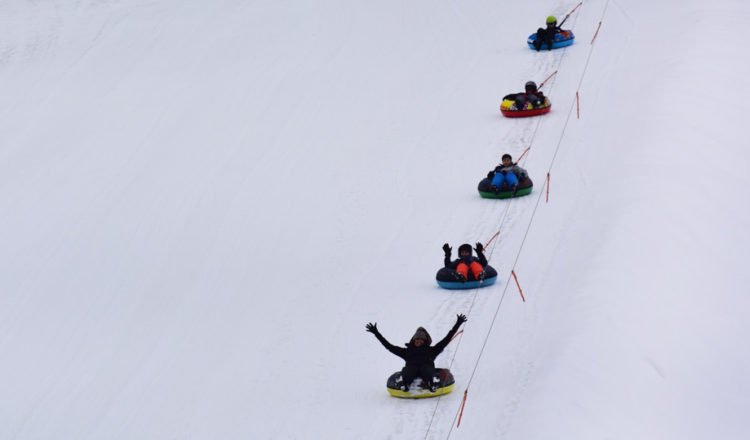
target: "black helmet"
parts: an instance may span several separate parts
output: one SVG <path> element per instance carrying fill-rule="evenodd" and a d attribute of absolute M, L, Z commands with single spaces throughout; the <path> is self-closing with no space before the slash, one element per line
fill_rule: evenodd
<path fill-rule="evenodd" d="M 533 81 L 529 81 L 525 83 L 525 87 L 526 91 L 530 91 L 529 90 L 533 91 L 537 91 L 537 86 L 535 82 Z"/>

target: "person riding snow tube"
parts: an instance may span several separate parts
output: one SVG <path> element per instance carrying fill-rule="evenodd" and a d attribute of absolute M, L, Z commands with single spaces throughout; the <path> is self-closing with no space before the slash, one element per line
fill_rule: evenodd
<path fill-rule="evenodd" d="M 493 170 L 489 172 L 486 178 L 480 181 L 478 188 L 481 197 L 488 198 L 503 199 L 522 196 L 530 194 L 532 190 L 533 183 L 525 170 L 512 161 L 512 156 L 509 154 L 504 154 L 501 159 L 501 163 Z"/>
<path fill-rule="evenodd" d="M 479 258 L 472 256 L 472 247 L 468 244 L 463 244 L 458 248 L 459 259 L 452 261 L 451 258 L 452 248 L 445 242 L 443 249 L 445 254 L 444 263 L 444 267 L 439 270 L 436 275 L 436 281 L 440 287 L 451 290 L 457 290 L 470 289 L 489 286 L 495 283 L 497 279 L 497 271 L 489 265 L 483 251 L 484 249 L 482 243 L 476 243 L 476 251 Z"/>
<path fill-rule="evenodd" d="M 566 47 L 572 45 L 575 37 L 572 31 L 568 30 L 564 30 L 557 26 L 557 19 L 553 15 L 546 18 L 546 28 L 539 28 L 536 34 L 530 35 L 527 40 L 528 47 L 537 51 L 544 50 L 550 50 Z"/>
<path fill-rule="evenodd" d="M 405 365 L 400 372 L 395 373 L 389 377 L 387 384 L 388 392 L 394 397 L 415 398 L 432 397 L 450 393 L 454 388 L 454 378 L 447 369 L 436 369 L 434 363 L 437 356 L 446 348 L 458 331 L 459 327 L 468 320 L 464 314 L 458 314 L 455 324 L 443 339 L 433 346 L 431 337 L 425 328 L 419 326 L 409 342 L 405 344 L 405 348 L 395 346 L 385 339 L 379 331 L 376 323 L 367 323 L 366 331 L 372 333 L 387 350 L 405 361 Z"/>
<path fill-rule="evenodd" d="M 525 85 L 525 91 L 523 92 L 506 95 L 503 99 L 500 108 L 502 114 L 507 117 L 513 118 L 535 116 L 548 113 L 551 109 L 551 103 L 548 98 L 544 96 L 543 92 L 539 91 L 535 82 L 529 80 Z"/>

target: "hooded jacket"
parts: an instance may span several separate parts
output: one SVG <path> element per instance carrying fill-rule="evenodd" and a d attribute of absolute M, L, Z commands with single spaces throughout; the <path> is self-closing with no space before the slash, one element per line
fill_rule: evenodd
<path fill-rule="evenodd" d="M 434 359 L 445 349 L 457 332 L 462 322 L 457 322 L 444 338 L 433 346 L 430 345 L 432 341 L 428 332 L 424 328 L 419 327 L 409 342 L 405 344 L 405 347 L 398 347 L 393 345 L 384 338 L 379 332 L 375 333 L 376 337 L 386 349 L 406 362 L 406 366 L 415 366 L 430 365 L 434 368 Z M 426 343 L 419 347 L 412 345 L 415 338 L 423 339 L 426 335 Z"/>

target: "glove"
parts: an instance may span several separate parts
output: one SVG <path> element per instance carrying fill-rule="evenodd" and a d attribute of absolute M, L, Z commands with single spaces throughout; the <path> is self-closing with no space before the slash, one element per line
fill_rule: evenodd
<path fill-rule="evenodd" d="M 452 249 L 449 245 L 448 243 L 445 243 L 442 248 L 446 256 L 450 256 L 451 254 Z"/>
<path fill-rule="evenodd" d="M 487 175 L 487 179 L 492 179 L 494 177 L 495 173 L 494 171 L 490 171 Z"/>
<path fill-rule="evenodd" d="M 507 171 L 505 170 L 504 170 L 500 172 L 504 175 L 507 175 Z"/>
<path fill-rule="evenodd" d="M 366 324 L 366 331 L 374 334 L 378 334 L 379 332 L 377 328 L 377 323 L 370 323 Z"/>
<path fill-rule="evenodd" d="M 457 317 L 456 325 L 460 325 L 466 322 L 467 321 L 467 317 L 463 314 L 458 314 Z"/>
<path fill-rule="evenodd" d="M 484 246 L 479 242 L 476 243 L 475 251 L 479 254 L 480 254 L 483 252 L 484 248 Z"/>

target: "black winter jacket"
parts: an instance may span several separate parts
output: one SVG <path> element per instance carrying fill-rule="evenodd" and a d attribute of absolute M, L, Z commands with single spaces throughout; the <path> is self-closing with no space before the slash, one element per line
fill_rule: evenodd
<path fill-rule="evenodd" d="M 555 35 L 562 32 L 561 28 L 557 26 L 549 26 L 549 25 L 544 28 L 540 28 L 540 32 L 539 30 L 538 33 L 543 33 L 547 38 L 554 39 Z"/>
<path fill-rule="evenodd" d="M 454 269 L 456 269 L 459 263 L 460 263 L 464 260 L 459 259 L 455 260 L 451 260 L 451 255 L 446 255 L 444 259 L 444 267 Z M 477 252 L 478 258 L 472 256 L 471 261 L 476 261 L 480 263 L 483 267 L 487 266 L 488 262 L 483 252 Z"/>
<path fill-rule="evenodd" d="M 413 346 L 411 342 L 407 343 L 405 347 L 398 347 L 393 345 L 384 338 L 379 332 L 375 333 L 376 337 L 386 349 L 395 355 L 401 358 L 406 362 L 406 366 L 415 366 L 430 365 L 434 367 L 434 359 L 445 349 L 457 332 L 461 324 L 458 321 L 443 339 L 433 346 L 424 345 L 419 347 Z"/>

